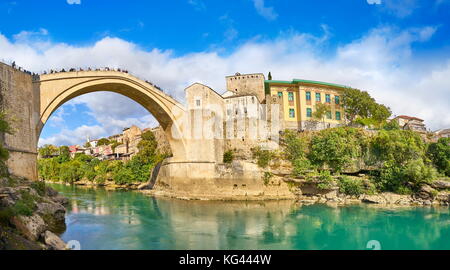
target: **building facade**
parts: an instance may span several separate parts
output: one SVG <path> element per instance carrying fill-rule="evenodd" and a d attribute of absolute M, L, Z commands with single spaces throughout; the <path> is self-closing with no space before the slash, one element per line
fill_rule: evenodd
<path fill-rule="evenodd" d="M 424 120 L 416 117 L 409 116 L 403 115 L 402 115 L 395 117 L 393 120 L 397 122 L 401 128 L 406 130 L 410 130 L 421 133 L 425 133 L 427 132 L 426 127 L 424 123 Z"/>
<path fill-rule="evenodd" d="M 344 123 L 344 113 L 341 104 L 341 95 L 346 86 L 322 82 L 296 79 L 290 81 L 281 81 L 265 80 L 265 90 L 270 96 L 270 103 L 280 104 L 280 117 L 281 129 L 310 130 L 329 128 L 339 126 Z M 329 108 L 321 118 L 316 117 L 315 113 L 320 103 L 325 105 Z"/>

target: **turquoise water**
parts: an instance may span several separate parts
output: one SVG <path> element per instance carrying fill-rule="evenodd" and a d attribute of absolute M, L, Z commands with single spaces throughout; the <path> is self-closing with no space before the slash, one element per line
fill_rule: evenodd
<path fill-rule="evenodd" d="M 61 236 L 65 241 L 78 240 L 82 249 L 308 249 L 319 250 L 340 249 L 365 250 L 369 241 L 375 240 L 381 249 L 450 249 L 450 208 L 434 208 L 416 207 L 392 209 L 373 207 L 367 205 L 336 207 L 321 205 L 300 206 L 291 201 L 267 202 L 220 202 L 186 201 L 172 199 L 148 197 L 136 192 L 116 191 L 54 185 L 52 186 L 70 199 L 66 221 L 68 229 Z"/>

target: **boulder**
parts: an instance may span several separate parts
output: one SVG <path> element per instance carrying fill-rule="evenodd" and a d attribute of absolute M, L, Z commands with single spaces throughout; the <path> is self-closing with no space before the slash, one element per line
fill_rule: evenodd
<path fill-rule="evenodd" d="M 440 189 L 450 189 L 450 181 L 442 180 L 438 180 L 434 181 L 431 185 L 433 188 Z"/>
<path fill-rule="evenodd" d="M 50 197 L 54 197 L 58 195 L 59 193 L 55 190 L 52 188 L 47 186 L 45 189 L 45 191 L 46 195 Z"/>
<path fill-rule="evenodd" d="M 139 190 L 149 189 L 150 187 L 150 183 L 148 182 L 140 184 L 137 186 L 138 191 Z"/>
<path fill-rule="evenodd" d="M 420 198 L 426 200 L 431 199 L 435 198 L 434 197 L 437 193 L 437 191 L 430 186 L 425 184 L 426 185 L 422 185 L 420 189 L 417 193 L 416 196 Z"/>
<path fill-rule="evenodd" d="M 12 217 L 10 221 L 15 226 L 18 231 L 28 239 L 32 241 L 34 241 L 38 240 L 41 234 L 47 230 L 47 226 L 44 221 L 39 215 L 35 214 L 31 216 L 20 216 Z"/>
<path fill-rule="evenodd" d="M 325 194 L 324 195 L 327 200 L 337 200 L 338 196 L 338 190 L 336 189 L 334 190 L 333 190 Z"/>
<path fill-rule="evenodd" d="M 43 235 L 44 240 L 45 244 L 49 246 L 50 249 L 55 250 L 65 250 L 66 248 L 66 243 L 59 237 L 55 234 L 47 230 Z"/>
<path fill-rule="evenodd" d="M 56 232 L 63 231 L 65 228 L 65 216 L 66 210 L 61 204 L 48 201 L 50 202 L 46 202 L 38 203 L 37 206 L 37 214 L 39 214 L 44 220 L 48 226 L 49 229 L 53 231 L 58 231 Z"/>
<path fill-rule="evenodd" d="M 445 191 L 443 192 L 439 192 L 436 197 L 436 200 L 442 203 L 450 203 L 450 192 Z"/>
<path fill-rule="evenodd" d="M 408 195 L 402 195 L 389 192 L 373 195 L 361 195 L 360 200 L 367 203 L 382 204 L 390 204 L 405 205 L 410 204 L 412 200 L 410 196 Z"/>
<path fill-rule="evenodd" d="M 49 198 L 54 202 L 60 204 L 64 206 L 67 206 L 69 203 L 69 199 L 60 195 L 58 195 L 54 197 Z"/>
<path fill-rule="evenodd" d="M 380 195 L 368 195 L 366 194 L 362 195 L 361 198 L 360 198 L 362 202 L 377 204 L 386 204 L 386 200 Z"/>

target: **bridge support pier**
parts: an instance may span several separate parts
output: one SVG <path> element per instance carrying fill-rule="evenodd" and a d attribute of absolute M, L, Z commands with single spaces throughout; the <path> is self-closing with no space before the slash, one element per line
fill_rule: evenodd
<path fill-rule="evenodd" d="M 269 183 L 264 182 L 264 172 L 255 164 L 243 161 L 235 161 L 231 164 L 220 164 L 213 162 L 169 162 L 164 163 L 161 167 L 154 187 L 151 193 L 156 195 L 160 195 L 184 199 L 215 200 L 256 200 L 279 199 L 293 199 L 295 198 L 288 186 L 284 181 L 278 179 L 274 179 Z"/>

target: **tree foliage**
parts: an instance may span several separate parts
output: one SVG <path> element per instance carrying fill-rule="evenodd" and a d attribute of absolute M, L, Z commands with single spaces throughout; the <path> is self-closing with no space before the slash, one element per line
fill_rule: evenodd
<path fill-rule="evenodd" d="M 355 123 L 356 120 L 359 119 L 358 123 L 366 123 L 371 124 L 380 125 L 386 121 L 386 119 L 390 117 L 391 113 L 390 109 L 384 105 L 377 103 L 374 98 L 371 97 L 368 92 L 357 89 L 351 88 L 346 88 L 343 93 L 342 98 L 342 105 L 344 109 L 345 114 L 345 118 L 351 123 Z M 369 120 L 362 120 L 364 119 L 371 119 Z"/>
<path fill-rule="evenodd" d="M 448 175 L 450 165 L 450 139 L 441 139 L 437 142 L 427 145 L 420 135 L 412 131 L 397 129 L 395 125 L 385 125 L 384 129 L 372 135 L 359 128 L 343 127 L 327 129 L 308 135 L 292 132 L 285 132 L 283 136 L 283 146 L 286 157 L 292 164 L 294 176 L 307 176 L 323 174 L 325 170 L 336 174 L 344 172 L 354 165 L 363 166 L 369 170 L 371 177 L 369 182 L 364 182 L 364 189 L 356 179 L 341 178 L 339 185 L 347 194 L 356 194 L 362 192 L 373 192 L 374 188 L 380 191 L 391 191 L 399 193 L 410 193 L 418 190 L 421 185 L 432 181 L 438 176 L 436 168 L 442 174 Z"/>
<path fill-rule="evenodd" d="M 101 184 L 108 180 L 113 181 L 118 184 L 125 184 L 148 181 L 150 176 L 151 170 L 157 163 L 163 160 L 165 156 L 160 154 L 157 149 L 157 143 L 155 137 L 151 131 L 149 131 L 143 134 L 142 139 L 138 145 L 139 152 L 129 161 L 124 162 L 119 160 L 107 160 L 101 161 L 98 159 L 82 153 L 77 153 L 72 160 L 69 155 L 65 158 L 61 158 L 61 155 L 57 157 L 46 159 L 40 159 L 38 162 L 39 175 L 41 179 L 55 181 L 60 181 L 68 183 L 72 183 L 84 179 Z"/>
<path fill-rule="evenodd" d="M 450 177 L 450 138 L 441 138 L 435 143 L 431 143 L 428 147 L 427 151 L 427 155 L 439 172 L 445 175 Z"/>
<path fill-rule="evenodd" d="M 347 127 L 326 129 L 320 131 L 311 139 L 309 158 L 312 164 L 322 167 L 324 166 L 335 172 L 340 172 L 346 166 L 348 166 L 356 159 L 363 156 L 367 148 L 367 141 L 363 131 L 355 128 Z"/>
<path fill-rule="evenodd" d="M 110 143 L 109 139 L 105 138 L 102 138 L 98 140 L 97 145 L 98 146 L 109 145 Z"/>
<path fill-rule="evenodd" d="M 317 103 L 315 106 L 315 112 L 314 110 L 312 117 L 318 120 L 325 121 L 325 117 L 327 113 L 331 111 L 331 106 L 325 103 Z"/>

